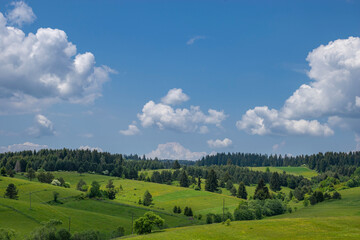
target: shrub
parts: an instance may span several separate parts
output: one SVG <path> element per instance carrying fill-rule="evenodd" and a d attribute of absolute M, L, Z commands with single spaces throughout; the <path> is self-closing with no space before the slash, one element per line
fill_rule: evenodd
<path fill-rule="evenodd" d="M 336 191 L 336 192 L 333 193 L 332 199 L 341 199 L 341 194 L 340 193 Z"/>

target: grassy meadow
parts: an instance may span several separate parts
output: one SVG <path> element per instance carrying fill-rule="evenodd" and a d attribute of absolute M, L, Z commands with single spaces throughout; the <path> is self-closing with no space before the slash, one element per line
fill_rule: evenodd
<path fill-rule="evenodd" d="M 211 239 L 293 239 L 360 239 L 360 188 L 353 188 L 340 191 L 342 195 L 343 199 L 326 201 L 312 206 L 305 207 L 295 212 L 268 218 L 261 220 L 231 222 L 230 227 L 223 224 L 217 224 L 169 229 L 142 236 L 134 236 L 130 239 L 138 240 L 155 239 L 153 240 L 162 239 L 173 240 L 190 239 L 202 240 Z"/>
<path fill-rule="evenodd" d="M 256 171 L 261 171 L 265 172 L 267 168 L 269 168 L 270 172 L 276 172 L 281 173 L 284 171 L 288 174 L 290 174 L 298 176 L 303 176 L 307 178 L 310 178 L 318 175 L 318 173 L 314 170 L 312 170 L 306 167 L 302 166 L 301 167 L 249 167 L 249 169 Z"/>

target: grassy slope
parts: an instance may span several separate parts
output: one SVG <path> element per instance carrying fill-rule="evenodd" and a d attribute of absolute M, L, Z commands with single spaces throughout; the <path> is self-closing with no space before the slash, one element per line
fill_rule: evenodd
<path fill-rule="evenodd" d="M 99 175 L 85 174 L 80 175 L 76 173 L 62 172 L 55 172 L 55 176 L 59 177 L 61 176 L 67 181 L 71 183 L 71 187 L 75 188 L 78 181 L 82 178 L 88 185 L 94 180 L 99 181 L 104 188 L 109 179 L 113 179 L 116 187 L 122 186 L 123 190 L 117 194 L 115 202 L 123 203 L 135 206 L 139 206 L 138 203 L 139 198 L 142 198 L 145 191 L 149 190 L 153 197 L 154 203 L 153 209 L 158 210 L 164 210 L 170 213 L 175 205 L 179 206 L 183 208 L 186 206 L 190 206 L 195 214 L 205 214 L 210 212 L 214 213 L 218 213 L 222 212 L 223 199 L 225 199 L 225 203 L 227 208 L 232 211 L 238 205 L 239 199 L 228 195 L 212 193 L 204 191 L 196 191 L 192 189 L 173 186 L 133 180 L 122 179 Z"/>
<path fill-rule="evenodd" d="M 272 172 L 277 172 L 281 173 L 284 171 L 289 174 L 292 174 L 297 176 L 301 175 L 307 178 L 310 178 L 318 175 L 318 173 L 317 172 L 306 167 L 269 167 L 269 170 Z M 251 170 L 258 171 L 266 171 L 267 167 L 250 167 Z"/>
<path fill-rule="evenodd" d="M 341 191 L 343 198 L 342 200 L 336 200 L 328 201 L 304 208 L 294 213 L 282 215 L 257 221 L 248 221 L 232 222 L 230 226 L 226 226 L 222 224 L 218 224 L 170 229 L 161 232 L 143 236 L 136 236 L 131 239 L 166 239 L 170 240 L 183 239 L 241 239 L 360 239 L 360 188 L 354 188 Z"/>
<path fill-rule="evenodd" d="M 147 212 L 149 209 L 136 206 L 131 206 L 108 201 L 104 202 L 93 200 L 83 200 L 79 201 L 72 197 L 82 193 L 74 189 L 67 189 L 50 185 L 13 178 L 8 178 L 0 177 L 0 196 L 3 196 L 6 187 L 9 183 L 13 183 L 19 188 L 19 200 L 13 200 L 0 198 L 0 226 L 3 228 L 13 228 L 17 233 L 18 239 L 22 239 L 26 235 L 43 221 L 47 221 L 55 218 L 63 221 L 64 227 L 68 227 L 69 215 L 71 218 L 71 226 L 72 232 L 93 229 L 109 232 L 120 226 L 124 226 L 128 234 L 131 230 L 131 218 L 133 214 L 135 219 Z M 183 226 L 186 225 L 197 223 L 182 215 L 175 215 L 160 211 L 156 213 L 166 220 L 167 227 Z M 65 204 L 51 205 L 44 203 L 53 199 L 53 191 L 59 192 L 61 197 L 67 197 L 61 201 Z M 29 192 L 32 191 L 32 210 L 29 209 Z"/>

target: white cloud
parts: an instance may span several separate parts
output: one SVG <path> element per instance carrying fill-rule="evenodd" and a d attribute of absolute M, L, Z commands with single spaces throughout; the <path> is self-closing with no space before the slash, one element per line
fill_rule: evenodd
<path fill-rule="evenodd" d="M 21 1 L 17 1 L 19 2 L 12 2 L 11 5 L 15 7 L 5 15 L 10 24 L 15 25 L 21 26 L 25 23 L 32 23 L 36 18 L 35 14 L 33 12 L 32 8 L 28 6 L 25 2 Z"/>
<path fill-rule="evenodd" d="M 358 96 L 356 96 L 355 101 L 355 105 L 358 107 L 360 107 L 360 97 Z"/>
<path fill-rule="evenodd" d="M 15 144 L 7 146 L 0 146 L 0 153 L 9 152 L 15 152 L 27 150 L 35 150 L 46 149 L 49 147 L 46 145 L 41 145 L 29 142 L 26 142 L 22 144 Z"/>
<path fill-rule="evenodd" d="M 145 155 L 150 158 L 154 158 L 156 157 L 160 159 L 164 159 L 183 160 L 197 160 L 201 158 L 206 155 L 206 152 L 192 152 L 188 149 L 185 148 L 180 144 L 176 142 L 169 142 L 167 143 L 158 145 L 157 149 Z"/>
<path fill-rule="evenodd" d="M 101 148 L 97 147 L 91 147 L 87 145 L 85 146 L 81 146 L 80 145 L 79 150 L 88 150 L 92 151 L 96 150 L 98 152 L 103 152 L 103 150 Z"/>
<path fill-rule="evenodd" d="M 97 98 L 101 96 L 102 85 L 109 79 L 109 73 L 115 72 L 106 66 L 99 67 L 95 66 L 95 58 L 93 54 L 89 52 L 83 54 L 77 53 L 76 46 L 68 41 L 68 37 L 64 31 L 58 29 L 46 28 L 39 28 L 35 34 L 31 33 L 27 35 L 20 29 L 8 26 L 7 19 L 0 12 L 0 114 L 22 113 L 39 111 L 45 107 L 55 103 L 66 101 L 72 103 L 91 103 Z"/>
<path fill-rule="evenodd" d="M 29 135 L 34 137 L 51 136 L 55 134 L 53 123 L 47 118 L 43 115 L 39 114 L 35 116 L 35 124 L 34 126 L 27 129 L 27 131 Z"/>
<path fill-rule="evenodd" d="M 174 109 L 170 106 L 162 103 L 157 103 L 150 101 L 144 105 L 141 114 L 138 114 L 138 117 L 143 127 L 150 127 L 155 125 L 160 129 L 171 129 L 178 130 L 184 132 L 194 132 L 198 130 L 200 124 L 212 124 L 220 127 L 222 122 L 226 117 L 223 111 L 217 111 L 209 108 L 207 115 L 202 112 L 198 106 L 190 106 L 190 109 L 185 108 L 181 109 L 180 108 Z"/>
<path fill-rule="evenodd" d="M 175 105 L 180 104 L 189 100 L 189 96 L 182 92 L 182 89 L 174 88 L 169 90 L 166 96 L 161 99 L 162 103 L 169 105 Z"/>
<path fill-rule="evenodd" d="M 205 134 L 209 132 L 209 130 L 207 126 L 200 126 L 199 131 L 200 134 Z"/>
<path fill-rule="evenodd" d="M 230 138 L 226 138 L 222 140 L 218 139 L 214 140 L 208 140 L 207 142 L 210 148 L 224 148 L 228 147 L 232 145 L 232 140 L 228 139 Z"/>
<path fill-rule="evenodd" d="M 278 144 L 274 144 L 272 148 L 273 150 L 273 152 L 277 152 L 279 150 L 284 146 L 285 146 L 286 142 L 284 141 L 282 141 L 282 142 Z"/>
<path fill-rule="evenodd" d="M 136 125 L 135 124 L 131 124 L 129 125 L 127 130 L 120 130 L 119 132 L 124 135 L 129 136 L 135 135 L 140 133 L 140 131 Z"/>
<path fill-rule="evenodd" d="M 195 41 L 202 39 L 205 39 L 207 37 L 203 36 L 197 36 L 190 38 L 187 42 L 186 44 L 189 45 L 191 45 L 195 43 Z"/>
<path fill-rule="evenodd" d="M 249 134 L 266 135 L 284 135 L 288 134 L 299 135 L 326 136 L 333 135 L 333 130 L 326 124 L 320 124 L 317 120 L 313 120 L 309 121 L 303 119 L 297 120 L 290 120 L 283 117 L 279 113 L 276 109 L 270 109 L 266 106 L 261 107 L 256 107 L 247 111 L 242 117 L 242 119 L 236 123 L 238 129 L 247 131 Z"/>
<path fill-rule="evenodd" d="M 286 101 L 281 110 L 270 109 L 266 106 L 262 107 L 256 107 L 247 111 L 236 125 L 239 129 L 244 130 L 251 134 L 265 135 L 266 134 L 299 134 L 321 136 L 328 136 L 333 134 L 333 131 L 328 124 L 322 124 L 316 119 L 327 117 L 331 126 L 336 122 L 343 125 L 345 121 L 354 130 L 359 128 L 360 108 L 358 108 L 359 102 L 358 98 L 360 86 L 360 38 L 350 37 L 347 39 L 340 39 L 321 46 L 309 53 L 307 60 L 311 68 L 308 75 L 313 81 L 308 84 L 301 85 Z M 352 120 L 357 118 L 357 122 Z"/>

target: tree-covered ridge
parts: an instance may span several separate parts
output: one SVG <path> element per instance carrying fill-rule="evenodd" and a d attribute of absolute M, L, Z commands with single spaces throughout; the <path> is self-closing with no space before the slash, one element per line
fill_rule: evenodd
<path fill-rule="evenodd" d="M 124 176 L 131 179 L 138 177 L 137 172 L 142 169 L 159 169 L 170 168 L 174 164 L 170 161 L 161 161 L 157 159 L 152 160 L 152 159 L 139 158 L 138 155 L 133 155 L 111 154 L 107 152 L 102 152 L 86 150 L 72 150 L 64 148 L 59 150 L 53 150 L 45 149 L 38 151 L 9 152 L 0 154 L 0 168 L 13 169 L 18 172 L 25 172 L 30 167 L 35 170 L 42 169 L 49 171 L 56 171 L 60 170 L 65 171 L 92 172 L 108 175 L 119 176 Z"/>
<path fill-rule="evenodd" d="M 360 151 L 352 152 L 347 153 L 341 152 L 326 152 L 325 154 L 321 153 L 310 155 L 287 156 L 275 155 L 240 153 L 219 153 L 215 155 L 209 155 L 204 157 L 196 163 L 199 166 L 223 165 L 227 165 L 231 164 L 239 166 L 248 167 L 273 166 L 275 167 L 288 166 L 297 166 L 306 165 L 310 168 L 319 172 L 324 172 L 328 171 L 337 172 L 342 175 L 350 176 L 360 164 Z"/>

